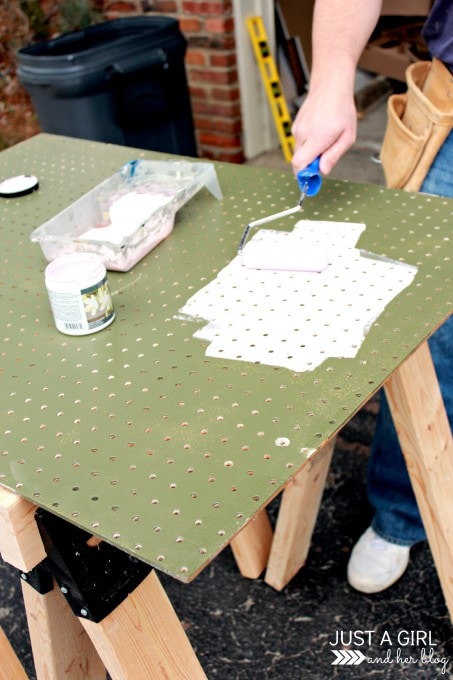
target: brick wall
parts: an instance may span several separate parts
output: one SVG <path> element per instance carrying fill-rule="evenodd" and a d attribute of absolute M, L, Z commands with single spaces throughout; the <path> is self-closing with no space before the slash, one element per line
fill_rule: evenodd
<path fill-rule="evenodd" d="M 236 58 L 233 9 L 231 0 L 190 1 L 186 0 L 103 0 L 103 12 L 106 19 L 117 18 L 132 14 L 151 15 L 158 12 L 178 19 L 181 30 L 188 42 L 186 58 L 186 69 L 192 105 L 199 157 L 239 163 L 244 161 L 240 99 Z"/>

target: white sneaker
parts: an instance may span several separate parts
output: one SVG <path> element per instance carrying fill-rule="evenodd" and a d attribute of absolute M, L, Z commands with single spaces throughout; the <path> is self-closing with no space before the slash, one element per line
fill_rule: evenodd
<path fill-rule="evenodd" d="M 349 584 L 358 591 L 369 594 L 379 592 L 389 587 L 401 577 L 408 565 L 410 551 L 409 547 L 392 544 L 378 536 L 370 526 L 361 537 L 353 548 L 347 569 L 347 576 Z"/>

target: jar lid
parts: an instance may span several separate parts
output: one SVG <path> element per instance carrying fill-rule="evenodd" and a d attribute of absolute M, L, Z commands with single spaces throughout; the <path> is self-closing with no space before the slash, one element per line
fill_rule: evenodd
<path fill-rule="evenodd" d="M 76 282 L 80 283 L 87 279 L 99 276 L 105 275 L 105 269 L 102 259 L 94 253 L 86 252 L 76 252 L 69 254 L 63 255 L 57 258 L 47 265 L 45 272 L 46 278 L 55 282 L 66 283 Z"/>
<path fill-rule="evenodd" d="M 12 198 L 26 195 L 38 189 L 39 187 L 39 182 L 37 177 L 33 175 L 27 175 L 23 174 L 3 179 L 5 180 L 0 181 L 0 196 L 6 198 Z"/>

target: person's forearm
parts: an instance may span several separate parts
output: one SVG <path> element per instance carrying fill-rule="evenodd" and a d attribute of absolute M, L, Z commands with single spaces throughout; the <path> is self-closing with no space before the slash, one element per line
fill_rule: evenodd
<path fill-rule="evenodd" d="M 314 86 L 321 85 L 324 80 L 329 81 L 337 77 L 341 78 L 345 85 L 353 86 L 355 71 L 360 56 L 378 20 L 383 0 L 316 0 L 314 12 L 312 36 L 312 68 L 310 84 Z"/>
<path fill-rule="evenodd" d="M 295 174 L 319 156 L 321 173 L 328 174 L 340 158 L 355 141 L 357 125 L 357 117 L 354 99 L 354 85 L 357 62 L 379 18 L 382 0 L 317 0 L 315 6 L 313 30 L 312 67 L 308 95 L 297 114 L 292 127 L 295 144 L 295 151 L 291 162 Z"/>

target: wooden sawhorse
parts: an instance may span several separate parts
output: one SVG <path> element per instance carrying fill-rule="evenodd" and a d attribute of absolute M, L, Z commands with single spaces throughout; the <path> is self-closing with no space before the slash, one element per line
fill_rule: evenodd
<path fill-rule="evenodd" d="M 151 571 L 135 589 L 101 621 L 96 622 L 74 614 L 60 588 L 56 586 L 42 595 L 28 581 L 28 576 L 47 556 L 35 518 L 36 506 L 6 489 L 0 489 L 0 546 L 3 559 L 20 570 L 22 577 L 22 588 L 37 677 L 48 680 L 105 680 L 107 671 L 114 680 L 162 679 L 203 680 L 206 676 L 195 654 L 183 628 L 155 572 Z M 8 673 L 5 679 L 26 677 L 17 658 L 6 639 L 1 638 L 3 670 L 17 668 L 17 674 Z M 95 544 L 89 549 L 97 550 Z"/>

